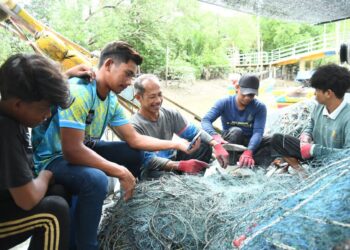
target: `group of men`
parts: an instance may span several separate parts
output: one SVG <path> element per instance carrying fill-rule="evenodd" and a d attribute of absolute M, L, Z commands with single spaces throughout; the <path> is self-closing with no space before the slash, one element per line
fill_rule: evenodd
<path fill-rule="evenodd" d="M 225 149 L 226 142 L 244 145 L 246 149 L 237 160 L 240 167 L 270 164 L 274 155 L 282 156 L 294 168 L 300 168 L 299 161 L 326 154 L 350 147 L 350 105 L 344 101 L 344 94 L 350 86 L 350 74 L 348 70 L 336 65 L 321 66 L 312 77 L 310 85 L 316 89 L 315 95 L 319 105 L 313 113 L 308 127 L 299 138 L 278 134 L 268 137 L 264 136 L 266 117 L 266 106 L 255 98 L 259 88 L 259 79 L 253 75 L 244 75 L 236 85 L 237 94 L 218 100 L 202 120 L 202 129 L 189 122 L 177 111 L 162 106 L 163 98 L 159 80 L 155 75 L 146 74 L 134 79 L 135 97 L 140 102 L 140 110 L 128 120 L 115 94 L 119 93 L 131 84 L 143 59 L 128 43 L 118 41 L 107 44 L 101 53 L 97 71 L 93 72 L 83 64 L 66 72 L 69 84 L 56 65 L 41 56 L 19 54 L 10 57 L 0 68 L 0 151 L 0 249 L 7 249 L 31 237 L 30 249 L 98 249 L 97 230 L 108 185 L 107 176 L 118 177 L 125 201 L 132 197 L 137 178 L 155 178 L 168 171 L 195 174 L 206 168 L 213 154 L 223 168 L 228 165 L 229 154 Z M 107 125 L 111 126 L 122 140 L 110 142 L 100 140 Z M 211 124 L 221 116 L 223 135 L 218 134 Z M 70 196 L 75 196 L 74 209 L 69 210 Z M 189 148 L 190 142 L 200 131 L 200 138 Z M 74 229 L 73 239 L 69 244 L 69 226 Z M 174 134 L 184 139 L 172 140 Z M 30 138 L 28 128 L 32 128 Z"/>

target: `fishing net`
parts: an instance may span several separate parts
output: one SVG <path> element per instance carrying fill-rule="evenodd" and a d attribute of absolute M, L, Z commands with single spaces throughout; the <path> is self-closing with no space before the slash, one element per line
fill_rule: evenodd
<path fill-rule="evenodd" d="M 275 133 L 279 133 L 286 134 L 298 137 L 305 128 L 310 120 L 310 116 L 312 112 L 316 106 L 316 102 L 312 100 L 306 100 L 295 104 L 275 111 L 268 116 L 266 124 L 265 134 L 271 135 Z"/>
<path fill-rule="evenodd" d="M 170 174 L 156 180 L 142 182 L 138 184 L 133 198 L 127 203 L 117 197 L 104 212 L 104 218 L 100 225 L 99 235 L 100 249 L 232 249 L 238 247 L 245 249 L 330 249 L 343 245 L 350 236 L 350 151 L 345 151 L 326 158 L 320 158 L 308 163 L 308 176 L 304 178 L 289 174 L 275 175 L 267 177 L 263 168 L 250 177 L 237 177 L 219 172 L 208 177 L 198 176 L 179 176 Z M 287 132 L 294 135 L 299 134 L 307 122 L 314 105 L 306 102 L 290 107 L 288 111 L 281 111 L 270 119 L 270 132 Z M 288 124 L 297 120 L 297 126 Z"/>
<path fill-rule="evenodd" d="M 350 17 L 350 2 L 346 0 L 329 1 L 327 0 L 315 0 L 311 1 L 303 0 L 296 0 L 292 1 L 282 0 L 277 1 L 275 0 L 200 0 L 200 1 L 216 5 L 251 14 L 260 15 L 271 18 L 283 19 L 292 21 L 313 23 L 313 24 L 345 19 Z"/>

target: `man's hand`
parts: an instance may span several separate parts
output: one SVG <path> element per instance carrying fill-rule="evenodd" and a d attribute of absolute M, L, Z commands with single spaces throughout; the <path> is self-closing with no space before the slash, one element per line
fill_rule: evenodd
<path fill-rule="evenodd" d="M 118 176 L 120 183 L 121 187 L 125 193 L 124 194 L 124 200 L 126 201 L 132 197 L 136 184 L 136 180 L 135 178 L 127 168 L 120 166 L 119 170 L 121 167 L 122 169 L 122 174 Z"/>
<path fill-rule="evenodd" d="M 239 166 L 242 167 L 253 167 L 255 164 L 255 162 L 253 158 L 253 152 L 250 150 L 245 150 L 242 154 L 239 160 Z"/>
<path fill-rule="evenodd" d="M 299 138 L 300 142 L 303 143 L 311 143 L 312 141 L 312 139 L 310 135 L 305 133 L 302 133 Z"/>
<path fill-rule="evenodd" d="M 213 138 L 217 143 L 221 144 L 225 144 L 228 143 L 228 142 L 224 140 L 221 136 L 222 135 L 216 134 L 211 136 L 213 137 Z"/>
<path fill-rule="evenodd" d="M 179 138 L 176 143 L 179 144 L 176 147 L 176 149 L 184 152 L 187 154 L 191 154 L 199 149 L 201 144 L 201 140 L 199 137 L 195 142 L 190 150 L 188 150 L 188 148 L 190 144 L 191 143 L 182 138 Z"/>
<path fill-rule="evenodd" d="M 311 154 L 312 149 L 312 145 L 314 144 L 308 143 L 300 143 L 300 150 L 302 158 L 306 160 L 307 159 L 308 159 L 312 157 L 312 152 Z"/>
<path fill-rule="evenodd" d="M 205 162 L 194 159 L 190 159 L 192 160 L 188 160 L 180 161 L 179 163 L 178 170 L 189 174 L 194 174 L 198 173 L 203 169 L 208 167 L 208 164 Z"/>
<path fill-rule="evenodd" d="M 216 158 L 221 166 L 221 167 L 226 168 L 228 164 L 229 154 L 223 147 L 221 144 L 216 144 L 214 147 L 214 153 Z"/>
<path fill-rule="evenodd" d="M 65 73 L 68 78 L 73 77 L 78 77 L 86 79 L 89 83 L 90 82 L 96 78 L 95 72 L 94 72 L 92 68 L 82 64 L 75 66 L 66 71 Z"/>

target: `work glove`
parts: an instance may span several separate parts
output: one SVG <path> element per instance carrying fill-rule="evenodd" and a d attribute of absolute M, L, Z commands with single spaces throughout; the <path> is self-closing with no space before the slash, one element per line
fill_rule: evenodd
<path fill-rule="evenodd" d="M 239 237 L 233 240 L 232 244 L 237 248 L 239 248 L 246 239 L 247 238 L 245 234 L 244 234 Z"/>
<path fill-rule="evenodd" d="M 226 168 L 228 164 L 229 158 L 229 154 L 224 148 L 221 144 L 216 144 L 214 147 L 214 153 L 216 158 L 221 166 L 221 167 Z"/>
<path fill-rule="evenodd" d="M 301 143 L 300 146 L 300 150 L 302 158 L 306 160 L 307 159 L 311 158 L 312 156 L 312 148 L 313 144 L 309 143 Z"/>
<path fill-rule="evenodd" d="M 312 141 L 312 139 L 310 135 L 306 133 L 302 133 L 299 138 L 300 142 L 303 143 L 311 143 Z"/>
<path fill-rule="evenodd" d="M 221 144 L 225 144 L 228 143 L 228 142 L 224 140 L 221 136 L 222 135 L 216 134 L 211 136 L 213 137 L 213 138 L 217 143 Z"/>
<path fill-rule="evenodd" d="M 246 166 L 249 167 L 253 167 L 255 164 L 255 162 L 253 158 L 253 152 L 250 150 L 245 150 L 240 157 L 239 162 L 239 166 L 242 167 Z"/>
<path fill-rule="evenodd" d="M 178 170 L 185 173 L 194 174 L 198 173 L 203 169 L 208 167 L 208 164 L 205 162 L 194 159 L 189 159 L 191 160 L 184 160 L 179 162 Z"/>

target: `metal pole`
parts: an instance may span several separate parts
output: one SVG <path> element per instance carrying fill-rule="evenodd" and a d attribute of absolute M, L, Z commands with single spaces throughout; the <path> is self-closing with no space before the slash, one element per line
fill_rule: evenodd
<path fill-rule="evenodd" d="M 166 51 L 166 58 L 165 73 L 165 86 L 168 86 L 168 69 L 169 57 L 168 59 L 169 55 L 169 48 L 167 44 Z"/>

